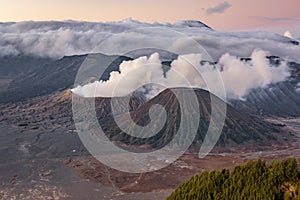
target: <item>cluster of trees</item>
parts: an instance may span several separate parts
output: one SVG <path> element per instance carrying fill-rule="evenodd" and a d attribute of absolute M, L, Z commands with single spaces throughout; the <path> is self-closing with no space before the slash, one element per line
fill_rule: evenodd
<path fill-rule="evenodd" d="M 184 183 L 169 196 L 167 200 L 215 200 L 241 200 L 245 199 L 254 200 L 275 200 L 279 199 L 288 200 L 300 200 L 300 177 L 299 166 L 296 159 L 291 158 L 281 161 L 275 160 L 269 164 L 262 160 L 251 161 L 243 166 L 237 166 L 231 171 L 224 169 L 216 171 L 206 172 L 201 173 L 193 177 L 188 182 Z"/>

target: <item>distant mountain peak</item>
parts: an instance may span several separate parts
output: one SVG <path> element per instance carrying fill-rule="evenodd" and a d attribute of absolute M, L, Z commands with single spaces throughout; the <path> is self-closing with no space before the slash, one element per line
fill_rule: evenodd
<path fill-rule="evenodd" d="M 189 27 L 200 28 L 204 28 L 213 29 L 200 21 L 196 20 L 180 20 L 182 21 L 178 21 L 173 24 L 176 26 L 180 26 L 183 27 L 181 26 Z"/>

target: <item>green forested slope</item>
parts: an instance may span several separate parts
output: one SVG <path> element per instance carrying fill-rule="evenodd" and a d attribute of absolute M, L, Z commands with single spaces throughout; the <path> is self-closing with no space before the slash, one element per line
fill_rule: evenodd
<path fill-rule="evenodd" d="M 169 196 L 166 200 L 191 200 L 195 199 L 199 200 L 203 199 L 208 200 L 240 200 L 249 199 L 253 200 L 282 199 L 300 200 L 300 178 L 299 165 L 295 159 L 290 158 L 282 161 L 276 161 L 276 160 L 269 164 L 262 160 L 252 161 L 243 166 L 237 166 L 231 171 L 224 169 L 216 171 L 206 172 L 201 173 L 195 176 L 185 183 L 184 183 Z"/>

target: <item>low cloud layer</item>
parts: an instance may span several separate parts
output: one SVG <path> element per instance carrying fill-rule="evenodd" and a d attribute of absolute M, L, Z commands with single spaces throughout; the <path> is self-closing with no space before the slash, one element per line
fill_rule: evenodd
<path fill-rule="evenodd" d="M 216 67 L 202 60 L 202 54 L 197 54 L 181 55 L 171 63 L 171 68 L 164 77 L 160 58 L 158 53 L 154 53 L 148 59 L 146 56 L 138 58 L 132 61 L 124 61 L 120 66 L 120 72 L 112 72 L 108 81 L 98 81 L 82 86 L 78 86 L 71 91 L 84 97 L 102 97 L 125 96 L 135 91 L 143 85 L 149 83 L 157 83 L 153 87 L 149 97 L 152 97 L 166 88 L 179 87 L 191 87 L 209 90 L 203 77 L 213 80 L 220 74 L 223 81 L 225 90 L 227 95 L 227 99 L 243 99 L 251 89 L 262 87 L 267 87 L 269 84 L 283 81 L 290 76 L 287 65 L 284 61 L 278 66 L 272 66 L 266 57 L 270 53 L 260 50 L 254 50 L 251 55 L 251 61 L 244 61 L 237 57 L 227 54 L 222 55 Z"/>
<path fill-rule="evenodd" d="M 299 51 L 300 53 L 300 45 L 295 45 L 291 43 L 291 39 L 274 33 L 266 32 L 224 32 L 214 31 L 208 28 L 200 22 L 196 21 L 181 21 L 173 24 L 167 23 L 153 23 L 155 24 L 144 23 L 128 19 L 118 22 L 97 23 L 69 21 L 61 22 L 32 22 L 6 23 L 0 23 L 0 56 L 21 54 L 45 57 L 60 58 L 67 55 L 84 54 L 96 52 L 94 48 L 102 42 L 109 38 L 118 34 L 126 35 L 123 41 L 121 37 L 117 44 L 111 44 L 111 54 L 117 53 L 121 43 L 123 46 L 135 44 L 135 38 L 143 38 L 144 43 L 151 44 L 158 43 L 163 46 L 164 42 L 169 40 L 171 36 L 167 34 L 147 34 L 147 32 L 142 34 L 135 31 L 136 29 L 161 27 L 173 31 L 179 32 L 193 38 L 201 44 L 216 61 L 223 55 L 227 53 L 231 55 L 242 57 L 249 57 L 255 49 L 261 49 L 268 52 L 272 55 L 280 56 L 281 58 L 293 61 L 300 62 Z"/>
<path fill-rule="evenodd" d="M 219 13 L 224 13 L 225 11 L 226 10 L 231 7 L 231 3 L 230 5 L 229 3 L 225 1 L 226 2 L 223 2 L 219 4 L 214 7 L 206 9 L 206 14 L 209 15 Z"/>

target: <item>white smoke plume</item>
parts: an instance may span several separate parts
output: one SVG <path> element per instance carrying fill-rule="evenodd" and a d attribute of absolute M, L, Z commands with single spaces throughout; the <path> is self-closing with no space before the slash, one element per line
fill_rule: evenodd
<path fill-rule="evenodd" d="M 125 61 L 121 63 L 119 68 L 120 72 L 115 71 L 111 72 L 109 80 L 105 81 L 96 81 L 92 83 L 83 86 L 79 86 L 72 90 L 72 92 L 85 97 L 106 97 L 121 96 L 125 96 L 135 91 L 138 87 L 146 84 L 150 82 L 155 83 L 159 83 L 163 78 L 163 71 L 160 58 L 158 53 L 154 53 L 148 58 L 145 56 L 136 59 L 132 61 Z"/>
<path fill-rule="evenodd" d="M 177 87 L 188 87 L 208 89 L 205 82 L 202 77 L 211 77 L 212 79 L 216 77 L 219 72 L 223 80 L 228 99 L 243 99 L 251 89 L 268 86 L 269 84 L 283 81 L 290 75 L 287 64 L 283 62 L 278 66 L 272 66 L 266 57 L 269 53 L 261 50 L 256 50 L 252 52 L 251 61 L 244 61 L 237 57 L 226 54 L 222 55 L 216 67 L 206 62 L 202 62 L 202 54 L 181 55 L 171 63 L 171 70 L 166 73 L 166 77 L 164 77 L 160 58 L 158 53 L 154 53 L 148 58 L 144 56 L 131 61 L 124 61 L 120 66 L 120 72 L 111 72 L 109 81 L 97 81 L 83 86 L 79 86 L 73 89 L 72 92 L 85 97 L 101 97 L 124 96 L 131 93 L 144 84 L 151 82 L 159 84 L 154 87 L 150 97 L 152 97 L 166 88 Z M 199 74 L 195 68 L 199 68 L 202 74 Z M 158 86 L 163 84 L 165 87 Z M 187 79 L 189 82 L 187 85 Z"/>
<path fill-rule="evenodd" d="M 241 61 L 240 58 L 226 54 L 220 58 L 219 65 L 223 67 L 221 74 L 227 94 L 227 97 L 232 99 L 236 98 L 243 99 L 248 93 L 251 89 L 267 87 L 269 84 L 283 81 L 290 76 L 289 69 L 286 62 L 282 62 L 279 66 L 272 66 L 266 58 L 269 54 L 267 52 L 259 50 L 254 50 L 251 56 L 251 62 Z"/>
<path fill-rule="evenodd" d="M 196 21 L 180 21 L 173 24 L 167 23 L 144 23 L 128 19 L 118 22 L 97 23 L 69 21 L 59 22 L 31 22 L 33 21 L 14 23 L 0 23 L 0 56 L 21 54 L 45 57 L 60 58 L 64 56 L 92 53 L 97 45 L 107 38 L 120 33 L 126 33 L 130 30 L 125 41 L 119 41 L 125 45 L 133 41 L 137 37 L 144 37 L 145 42 L 149 41 L 162 43 L 168 39 L 169 35 L 154 35 L 146 33 L 142 36 L 134 31 L 137 28 L 162 27 L 185 34 L 193 38 L 201 44 L 216 61 L 226 53 L 236 56 L 243 57 L 249 57 L 255 49 L 260 49 L 270 52 L 271 55 L 279 56 L 284 59 L 293 61 L 300 62 L 299 51 L 300 53 L 300 45 L 291 44 L 291 39 L 278 34 L 267 32 L 221 32 L 212 30 L 200 22 Z"/>

